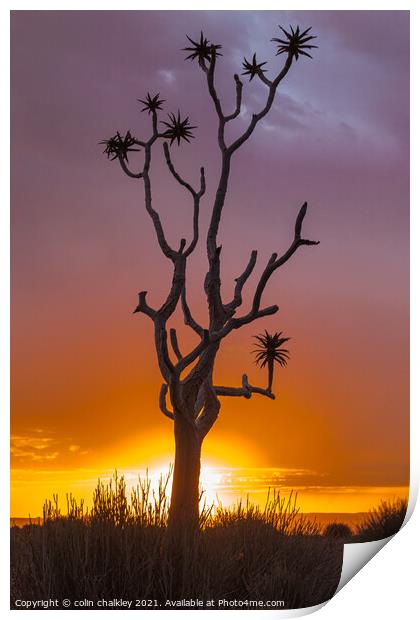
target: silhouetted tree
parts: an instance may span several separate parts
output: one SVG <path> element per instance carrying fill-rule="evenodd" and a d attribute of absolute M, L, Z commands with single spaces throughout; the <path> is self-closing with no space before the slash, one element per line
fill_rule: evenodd
<path fill-rule="evenodd" d="M 153 322 L 158 365 L 164 381 L 160 391 L 159 403 L 162 413 L 174 422 L 175 458 L 170 513 L 170 526 L 175 529 L 197 527 L 199 514 L 199 493 L 200 459 L 202 442 L 216 421 L 221 407 L 219 397 L 242 397 L 249 399 L 255 393 L 273 399 L 271 378 L 267 389 L 251 385 L 245 373 L 242 377 L 242 384 L 236 388 L 214 385 L 213 372 L 216 358 L 221 344 L 233 331 L 278 311 L 278 305 L 266 306 L 262 304 L 263 293 L 273 273 L 287 262 L 301 246 L 315 245 L 319 242 L 302 238 L 302 226 L 307 210 L 307 202 L 303 204 L 297 216 L 293 239 L 288 249 L 280 255 L 273 253 L 262 271 L 255 289 L 250 309 L 241 315 L 242 291 L 257 262 L 257 250 L 252 250 L 249 260 L 242 273 L 236 278 L 233 296 L 229 301 L 222 300 L 220 272 L 221 247 L 217 242 L 220 221 L 227 191 L 232 161 L 237 151 L 250 137 L 259 123 L 265 118 L 273 104 L 278 86 L 300 55 L 308 56 L 315 37 L 309 34 L 310 28 L 302 32 L 298 29 L 287 31 L 280 27 L 283 38 L 273 39 L 278 45 L 277 55 L 285 53 L 285 61 L 280 71 L 273 79 L 269 78 L 254 54 L 251 61 L 244 59 L 242 75 L 258 78 L 267 89 L 266 100 L 260 111 L 253 114 L 245 131 L 229 144 L 224 134 L 227 125 L 241 114 L 243 85 L 238 75 L 234 75 L 236 102 L 233 112 L 226 114 L 223 110 L 215 84 L 215 71 L 222 46 L 210 43 L 202 32 L 198 42 L 188 37 L 187 59 L 197 62 L 205 77 L 208 91 L 218 118 L 218 145 L 220 150 L 221 168 L 206 239 L 208 270 L 203 283 L 208 305 L 208 323 L 204 326 L 194 319 L 187 300 L 186 273 L 187 262 L 196 248 L 199 238 L 199 223 L 200 203 L 206 189 L 205 172 L 201 167 L 198 190 L 177 172 L 171 158 L 171 146 L 192 139 L 195 127 L 179 112 L 170 114 L 162 123 L 163 129 L 158 127 L 158 118 L 164 102 L 159 95 L 147 94 L 145 99 L 139 101 L 151 119 L 152 134 L 148 139 L 141 140 L 134 137 L 129 130 L 124 136 L 117 132 L 112 138 L 103 141 L 108 158 L 119 162 L 123 170 L 129 177 L 143 181 L 145 208 L 152 221 L 160 248 L 173 267 L 173 279 L 168 295 L 160 307 L 154 308 L 147 302 L 147 291 L 141 291 L 135 312 L 145 314 Z M 153 206 L 150 174 L 152 154 L 159 140 L 163 140 L 163 153 L 168 168 L 175 181 L 180 184 L 191 197 L 193 207 L 191 240 L 181 239 L 178 248 L 169 246 L 159 213 Z M 185 324 L 198 335 L 197 345 L 186 353 L 179 345 L 176 330 L 167 326 L 179 303 L 182 308 Z M 129 167 L 128 155 L 139 148 L 145 152 L 142 170 L 132 171 Z"/>
<path fill-rule="evenodd" d="M 256 354 L 256 363 L 263 369 L 266 365 L 268 369 L 268 382 L 267 391 L 272 393 L 272 387 L 274 371 L 274 364 L 277 363 L 284 368 L 287 365 L 289 357 L 289 351 L 281 346 L 291 339 L 287 337 L 281 337 L 283 332 L 277 332 L 274 334 L 269 334 L 265 329 L 265 333 L 255 336 L 257 343 L 256 348 L 253 352 Z"/>

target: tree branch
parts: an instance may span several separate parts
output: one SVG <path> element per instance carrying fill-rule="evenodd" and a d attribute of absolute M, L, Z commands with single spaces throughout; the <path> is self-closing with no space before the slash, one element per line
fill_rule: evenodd
<path fill-rule="evenodd" d="M 145 162 L 143 171 L 143 175 L 145 192 L 145 207 L 151 218 L 153 223 L 159 244 L 164 255 L 174 262 L 177 254 L 167 243 L 159 215 L 152 207 L 152 201 L 151 184 L 149 175 L 149 171 L 151 158 L 151 147 L 148 143 L 145 148 Z"/>
<path fill-rule="evenodd" d="M 185 283 L 181 295 L 181 302 L 184 318 L 184 323 L 192 329 L 202 338 L 204 333 L 204 328 L 199 325 L 193 318 L 190 311 L 187 301 L 186 296 L 186 286 Z"/>
<path fill-rule="evenodd" d="M 236 86 L 236 106 L 235 111 L 231 114 L 224 117 L 224 122 L 228 122 L 236 118 L 240 114 L 242 101 L 242 93 L 243 85 L 238 75 L 235 73 L 234 78 Z"/>
<path fill-rule="evenodd" d="M 172 347 L 173 350 L 178 360 L 178 361 L 182 359 L 182 355 L 180 351 L 177 336 L 176 329 L 171 327 L 170 332 L 170 339 Z"/>
<path fill-rule="evenodd" d="M 259 76 L 266 85 L 269 86 L 269 90 L 266 103 L 263 109 L 259 113 L 253 114 L 249 125 L 245 132 L 227 148 L 228 152 L 231 154 L 234 152 L 250 137 L 259 121 L 264 118 L 271 108 L 273 103 L 277 88 L 279 84 L 287 74 L 292 64 L 293 58 L 293 54 L 289 52 L 283 67 L 279 74 L 277 76 L 272 82 L 266 78 L 260 70 Z"/>
<path fill-rule="evenodd" d="M 155 346 L 160 370 L 165 381 L 169 382 L 175 373 L 175 368 L 170 358 L 168 349 L 166 323 L 175 310 L 185 284 L 185 278 L 186 260 L 183 255 L 177 253 L 174 263 L 174 270 L 171 288 L 164 303 L 158 310 L 153 309 L 147 304 L 146 299 L 147 292 L 143 291 L 139 293 L 139 302 L 134 312 L 142 312 L 154 320 L 155 335 Z M 178 360 L 178 364 L 183 359 L 178 347 L 175 330 L 171 330 L 170 333 L 171 342 Z"/>
<path fill-rule="evenodd" d="M 209 269 L 206 275 L 204 285 L 204 289 L 207 295 L 209 312 L 210 325 L 212 329 L 214 325 L 223 325 L 227 317 L 222 301 L 220 290 L 221 286 L 220 271 L 220 254 L 222 249 L 222 245 L 216 248 L 214 255 L 209 258 Z"/>
<path fill-rule="evenodd" d="M 239 307 L 242 303 L 242 291 L 245 284 L 252 272 L 255 266 L 257 258 L 257 251 L 253 250 L 250 257 L 249 261 L 243 273 L 239 277 L 235 279 L 236 284 L 233 299 L 229 304 L 225 304 L 224 308 L 227 314 L 232 315 L 237 307 Z"/>
<path fill-rule="evenodd" d="M 200 389 L 201 394 L 199 394 L 199 398 L 201 398 L 203 402 L 202 413 L 196 418 L 196 426 L 201 440 L 205 437 L 216 421 L 220 410 L 220 402 L 217 398 L 216 393 L 209 380 L 205 380 Z"/>
<path fill-rule="evenodd" d="M 233 154 L 252 134 L 257 124 L 269 111 L 273 103 L 277 88 L 282 79 L 286 76 L 292 64 L 293 54 L 289 53 L 282 69 L 272 82 L 267 80 L 269 90 L 265 107 L 257 114 L 253 114 L 250 124 L 244 133 L 227 148 L 224 137 L 224 130 L 226 122 L 226 118 L 223 113 L 218 95 L 214 85 L 214 74 L 216 62 L 216 50 L 212 49 L 210 65 L 206 67 L 204 62 L 200 64 L 207 75 L 208 90 L 215 106 L 219 121 L 218 136 L 219 146 L 222 152 L 222 168 L 207 235 L 207 251 L 209 266 L 205 284 L 210 314 L 210 330 L 220 331 L 229 315 L 226 315 L 220 296 L 220 285 L 214 277 L 215 272 L 220 270 L 219 248 L 217 246 L 217 236 L 228 186 L 231 158 Z M 237 83 L 237 107 L 232 116 L 237 116 L 240 112 L 240 107 L 242 92 L 242 86 L 238 84 L 239 77 Z M 207 285 L 210 281 L 211 286 Z"/>
<path fill-rule="evenodd" d="M 146 299 L 147 291 L 142 291 L 138 294 L 139 298 L 139 301 L 137 306 L 133 312 L 133 314 L 136 313 L 141 312 L 146 315 L 150 317 L 152 319 L 154 319 L 157 313 L 157 311 L 152 308 L 147 304 Z"/>
<path fill-rule="evenodd" d="M 173 412 L 168 409 L 166 402 L 166 398 L 168 390 L 168 385 L 166 384 L 162 384 L 159 397 L 159 405 L 160 409 L 165 416 L 173 420 L 174 420 L 174 416 Z"/>
<path fill-rule="evenodd" d="M 132 178 L 139 179 L 143 177 L 143 172 L 135 173 L 130 170 L 126 164 L 126 163 L 121 153 L 120 155 L 119 153 L 118 158 L 119 162 L 122 168 L 126 175 Z"/>
<path fill-rule="evenodd" d="M 237 318 L 230 318 L 222 329 L 218 332 L 211 334 L 211 339 L 222 339 L 232 331 L 252 322 L 258 318 L 276 313 L 278 310 L 278 305 L 271 306 L 264 309 L 260 309 L 261 299 L 266 286 L 270 278 L 275 271 L 289 260 L 300 246 L 305 245 L 318 245 L 320 241 L 314 241 L 306 239 L 302 239 L 301 234 L 302 226 L 307 210 L 307 201 L 302 206 L 296 218 L 294 239 L 287 251 L 282 256 L 278 258 L 276 253 L 272 254 L 260 278 L 255 291 L 251 309 L 248 314 Z"/>
<path fill-rule="evenodd" d="M 193 197 L 197 195 L 197 193 L 188 182 L 185 181 L 176 171 L 171 160 L 169 146 L 167 142 L 163 142 L 163 147 L 165 158 L 167 165 L 171 173 L 178 183 L 184 187 L 191 193 Z"/>
<path fill-rule="evenodd" d="M 258 387 L 250 385 L 246 374 L 242 375 L 242 387 L 234 387 L 214 386 L 214 390 L 218 396 L 243 397 L 250 399 L 253 393 L 262 395 L 274 400 L 275 396 L 271 391 Z"/>
<path fill-rule="evenodd" d="M 260 69 L 257 74 L 259 78 L 264 84 L 270 88 L 271 88 L 272 84 L 272 81 L 265 76 L 264 72 Z"/>
<path fill-rule="evenodd" d="M 216 48 L 212 47 L 210 63 L 208 67 L 205 66 L 204 62 L 199 64 L 205 72 L 207 76 L 207 82 L 209 93 L 213 101 L 219 119 L 218 134 L 218 141 L 220 149 L 222 152 L 226 150 L 226 146 L 224 138 L 224 133 L 225 119 L 217 92 L 214 83 L 214 75 L 216 63 Z"/>
<path fill-rule="evenodd" d="M 206 190 L 205 172 L 203 167 L 200 168 L 200 189 L 196 192 L 192 186 L 181 177 L 174 168 L 170 155 L 170 151 L 168 143 L 164 142 L 163 146 L 164 150 L 165 158 L 168 167 L 171 173 L 178 183 L 189 191 L 193 198 L 194 209 L 193 214 L 193 237 L 191 243 L 185 252 L 185 256 L 190 255 L 195 248 L 197 244 L 199 236 L 199 215 L 200 201 Z"/>
<path fill-rule="evenodd" d="M 315 241 L 304 239 L 302 239 L 301 234 L 302 225 L 307 211 L 307 202 L 305 202 L 300 209 L 296 219 L 294 240 L 288 249 L 281 257 L 277 258 L 277 254 L 273 254 L 270 258 L 257 286 L 255 293 L 251 312 L 257 312 L 261 302 L 261 298 L 267 283 L 272 274 L 281 266 L 287 262 L 301 245 L 318 245 L 320 241 Z"/>
<path fill-rule="evenodd" d="M 157 354 L 158 364 L 163 377 L 169 384 L 175 373 L 175 368 L 169 356 L 167 341 L 167 334 L 165 322 L 157 313 L 154 323 L 155 327 L 155 346 Z"/>
<path fill-rule="evenodd" d="M 209 335 L 208 330 L 204 330 L 202 339 L 198 345 L 191 351 L 180 360 L 176 365 L 174 369 L 175 372 L 178 376 L 202 354 L 208 346 L 209 342 Z"/>
<path fill-rule="evenodd" d="M 171 288 L 165 301 L 157 312 L 160 318 L 164 319 L 165 323 L 168 320 L 175 310 L 181 295 L 183 289 L 185 285 L 186 259 L 182 253 L 176 253 L 176 258 L 174 261 L 174 267 Z"/>

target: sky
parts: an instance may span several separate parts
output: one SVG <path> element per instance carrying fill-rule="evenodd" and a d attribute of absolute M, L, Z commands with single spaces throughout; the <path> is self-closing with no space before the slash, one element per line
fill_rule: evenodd
<path fill-rule="evenodd" d="M 215 78 L 226 113 L 234 110 L 234 72 L 241 72 L 243 56 L 267 62 L 268 76 L 274 76 L 284 62 L 270 39 L 279 35 L 278 25 L 312 26 L 319 46 L 311 59 L 299 58 L 281 85 L 269 116 L 235 156 L 221 227 L 223 293 L 227 299 L 253 248 L 259 250 L 259 261 L 244 298 L 246 305 L 266 258 L 289 247 L 298 208 L 308 200 L 305 235 L 321 241 L 318 247 L 305 247 L 273 277 L 263 299 L 267 305 L 279 304 L 279 313 L 241 330 L 224 342 L 215 370 L 216 383 L 238 386 L 245 371 L 253 384 L 265 386 L 266 374 L 252 363 L 253 336 L 262 330 L 283 331 L 290 339 L 291 363 L 274 374 L 275 399 L 224 399 L 220 417 L 204 444 L 203 459 L 208 471 L 262 471 L 259 486 L 280 479 L 287 488 L 300 487 L 320 498 L 323 489 L 340 489 L 347 498 L 383 486 L 383 495 L 408 484 L 409 456 L 408 369 L 409 341 L 409 13 L 401 11 L 225 11 L 176 12 L 14 11 L 11 18 L 12 268 L 12 515 L 38 510 L 44 498 L 56 490 L 88 489 L 100 472 L 165 468 L 173 458 L 172 423 L 159 412 L 157 401 L 161 380 L 156 364 L 150 319 L 133 313 L 139 290 L 148 290 L 151 305 L 158 305 L 167 293 L 171 277 L 170 266 L 160 251 L 143 204 L 142 182 L 126 178 L 116 162 L 108 162 L 97 142 L 127 128 L 140 139 L 149 136 L 150 122 L 137 100 L 158 92 L 165 101 L 163 115 L 180 110 L 196 127 L 194 140 L 171 148 L 174 165 L 196 186 L 201 165 L 205 166 L 208 188 L 201 208 L 201 242 L 188 267 L 189 298 L 196 315 L 204 321 L 205 236 L 219 169 L 216 116 L 199 66 L 185 59 L 186 34 L 197 40 L 201 29 L 210 40 L 223 46 Z M 191 204 L 167 171 L 160 148 L 153 153 L 152 178 L 155 208 L 159 210 L 169 241 L 176 244 L 191 232 Z M 229 138 L 241 135 L 252 113 L 262 106 L 266 87 L 244 77 L 244 105 L 240 116 L 229 128 Z M 186 348 L 192 341 L 178 315 L 174 319 Z M 317 510 L 316 497 L 309 509 Z"/>

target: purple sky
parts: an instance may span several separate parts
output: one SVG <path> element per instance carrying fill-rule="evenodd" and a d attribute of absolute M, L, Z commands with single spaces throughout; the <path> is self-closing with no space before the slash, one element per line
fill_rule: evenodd
<path fill-rule="evenodd" d="M 300 58 L 282 84 L 272 112 L 236 157 L 221 230 L 223 283 L 227 295 L 253 248 L 260 250 L 260 268 L 269 255 L 288 246 L 297 210 L 306 199 L 310 205 L 304 227 L 308 236 L 322 241 L 318 248 L 304 248 L 272 281 L 264 300 L 280 305 L 280 314 L 235 335 L 226 345 L 218 365 L 219 376 L 237 386 L 244 371 L 261 384 L 266 378 L 251 364 L 251 336 L 264 328 L 281 329 L 291 336 L 292 363 L 278 380 L 279 397 L 270 411 L 265 403 L 227 402 L 216 432 L 245 434 L 264 450 L 264 465 L 317 468 L 345 484 L 368 483 L 398 484 L 408 482 L 408 445 L 409 12 L 366 11 L 272 12 L 24 12 L 12 12 L 12 32 L 13 418 L 14 432 L 23 435 L 38 427 L 58 439 L 64 435 L 91 454 L 104 454 L 128 434 L 167 425 L 157 412 L 156 397 L 160 380 L 153 357 L 151 328 L 146 319 L 131 316 L 139 290 L 149 290 L 151 302 L 158 303 L 167 289 L 171 273 L 156 244 L 142 201 L 142 188 L 102 155 L 97 141 L 129 128 L 138 138 L 149 134 L 148 120 L 135 99 L 157 92 L 166 100 L 165 111 L 182 110 L 197 127 L 195 140 L 172 150 L 176 166 L 196 185 L 200 164 L 206 167 L 208 185 L 201 226 L 207 225 L 219 162 L 216 138 L 216 118 L 198 66 L 184 59 L 185 33 L 197 39 L 200 31 L 224 48 L 217 70 L 217 81 L 226 111 L 234 109 L 233 73 L 241 70 L 241 60 L 256 51 L 273 75 L 283 62 L 270 39 L 279 34 L 277 24 L 312 26 L 319 46 L 312 60 Z M 155 152 L 153 174 L 156 202 L 173 243 L 190 230 L 190 205 L 168 175 L 159 152 Z M 232 137 L 244 129 L 251 113 L 262 105 L 265 86 L 245 80 L 245 112 L 232 128 Z M 205 306 L 201 291 L 206 262 L 202 244 L 191 268 L 189 289 L 200 314 Z M 57 458 L 57 466 L 71 468 L 73 455 Z M 266 411 L 266 427 L 254 410 Z M 270 425 L 276 427 L 276 438 L 266 436 Z"/>

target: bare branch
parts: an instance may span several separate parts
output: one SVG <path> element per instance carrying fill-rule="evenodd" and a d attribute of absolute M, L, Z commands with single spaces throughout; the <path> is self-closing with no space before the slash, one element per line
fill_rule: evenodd
<path fill-rule="evenodd" d="M 158 314 L 154 322 L 155 326 L 155 346 L 157 354 L 158 363 L 161 373 L 165 380 L 169 383 L 174 375 L 175 369 L 169 355 L 167 340 L 167 333 L 165 323 L 165 321 L 160 318 Z"/>
<path fill-rule="evenodd" d="M 194 208 L 193 217 L 193 237 L 189 246 L 185 252 L 185 256 L 189 256 L 195 248 L 197 244 L 199 236 L 199 215 L 200 199 L 204 194 L 206 189 L 205 174 L 204 167 L 200 168 L 200 189 L 196 192 L 192 186 L 181 177 L 174 168 L 170 155 L 170 151 L 168 143 L 164 142 L 163 148 L 167 165 L 170 171 L 179 184 L 187 189 L 193 197 Z"/>
<path fill-rule="evenodd" d="M 185 285 L 186 259 L 184 255 L 176 252 L 176 258 L 174 261 L 174 267 L 171 288 L 165 301 L 159 309 L 158 312 L 159 317 L 166 322 L 175 310 L 181 295 L 183 289 Z"/>
<path fill-rule="evenodd" d="M 239 277 L 235 279 L 236 283 L 233 300 L 229 304 L 225 304 L 224 307 L 225 311 L 229 314 L 233 314 L 236 308 L 242 304 L 242 291 L 245 284 L 247 280 L 251 274 L 255 266 L 257 258 L 257 251 L 253 250 L 250 257 L 249 261 L 243 273 Z"/>
<path fill-rule="evenodd" d="M 301 237 L 301 232 L 303 221 L 307 211 L 307 203 L 305 202 L 301 208 L 296 219 L 295 228 L 295 236 L 293 241 L 289 248 L 281 257 L 277 258 L 277 254 L 273 254 L 270 258 L 257 286 L 254 297 L 252 307 L 251 314 L 257 314 L 259 310 L 260 305 L 263 292 L 268 281 L 272 274 L 281 266 L 287 262 L 301 245 L 316 245 L 320 242 L 303 239 Z"/>
<path fill-rule="evenodd" d="M 209 262 L 209 266 L 216 256 L 217 250 L 217 237 L 219 225 L 227 191 L 230 172 L 231 155 L 225 150 L 222 157 L 222 168 L 217 189 L 207 236 L 207 251 Z"/>
<path fill-rule="evenodd" d="M 190 311 L 187 301 L 186 296 L 186 288 L 185 283 L 181 295 L 181 300 L 182 308 L 184 316 L 184 324 L 190 327 L 202 338 L 204 333 L 204 328 L 199 325 L 193 318 Z"/>
<path fill-rule="evenodd" d="M 223 324 L 227 317 L 222 301 L 220 291 L 221 286 L 220 271 L 220 254 L 223 246 L 219 246 L 209 260 L 209 269 L 205 278 L 204 287 L 208 300 L 210 319 L 210 325 L 213 329 L 214 325 Z"/>
<path fill-rule="evenodd" d="M 153 223 L 159 244 L 164 255 L 173 261 L 176 259 L 177 254 L 167 243 L 159 215 L 152 207 L 152 201 L 151 184 L 149 175 L 149 171 L 151 158 L 151 148 L 149 144 L 145 147 L 145 161 L 143 173 L 145 196 L 145 207 L 151 218 Z"/>
<path fill-rule="evenodd" d="M 203 383 L 202 383 L 199 389 L 196 400 L 194 404 L 193 417 L 195 419 L 197 419 L 202 411 L 204 404 L 205 400 L 205 396 Z"/>
<path fill-rule="evenodd" d="M 301 234 L 303 222 L 307 211 L 307 202 L 305 201 L 300 210 L 297 216 L 295 224 L 295 240 L 301 239 Z"/>
<path fill-rule="evenodd" d="M 291 52 L 289 52 L 284 65 L 282 69 L 275 79 L 272 82 L 263 76 L 261 77 L 262 72 L 260 71 L 259 76 L 266 85 L 269 86 L 269 90 L 266 103 L 263 109 L 258 114 L 253 114 L 249 126 L 242 135 L 229 146 L 227 150 L 231 154 L 234 152 L 250 137 L 259 121 L 264 118 L 271 108 L 273 103 L 277 88 L 279 84 L 287 74 L 291 66 L 292 66 L 293 56 Z"/>
<path fill-rule="evenodd" d="M 139 179 L 143 177 L 143 172 L 135 173 L 130 170 L 127 165 L 122 154 L 119 154 L 118 157 L 119 162 L 122 168 L 126 175 L 132 178 Z"/>
<path fill-rule="evenodd" d="M 267 78 L 262 70 L 260 69 L 257 74 L 259 79 L 267 86 L 271 89 L 272 83 L 273 85 L 272 81 Z"/>
<path fill-rule="evenodd" d="M 173 412 L 168 409 L 166 402 L 166 398 L 168 390 L 168 385 L 166 384 L 162 384 L 159 397 L 159 405 L 160 409 L 164 415 L 173 420 L 174 420 L 174 416 Z"/>
<path fill-rule="evenodd" d="M 318 245 L 320 241 L 314 241 L 301 238 L 301 232 L 303 221 L 307 211 L 307 203 L 305 202 L 300 209 L 296 219 L 294 240 L 286 252 L 282 256 L 278 257 L 276 253 L 272 254 L 261 276 L 256 288 L 251 309 L 248 314 L 237 318 L 230 318 L 225 325 L 220 331 L 211 334 L 211 339 L 222 339 L 232 331 L 252 322 L 258 318 L 276 313 L 278 310 L 278 305 L 271 306 L 264 309 L 260 309 L 261 299 L 266 286 L 270 278 L 275 271 L 289 260 L 300 246 L 305 245 Z"/>
<path fill-rule="evenodd" d="M 217 398 L 215 391 L 209 380 L 205 380 L 200 388 L 201 396 L 204 404 L 201 413 L 196 420 L 197 429 L 201 439 L 205 437 L 216 421 L 220 410 L 220 402 Z"/>
<path fill-rule="evenodd" d="M 218 342 L 224 338 L 232 331 L 261 318 L 272 315 L 278 312 L 279 308 L 276 304 L 253 312 L 252 309 L 248 314 L 241 317 L 229 319 L 224 327 L 220 330 L 211 333 L 210 340 L 212 342 Z"/>
<path fill-rule="evenodd" d="M 224 130 L 226 119 L 223 114 L 219 99 L 214 84 L 214 73 L 217 54 L 213 51 L 209 68 L 203 67 L 207 74 L 208 89 L 215 105 L 219 120 L 219 127 L 218 134 L 219 146 L 222 152 L 222 168 L 207 236 L 207 251 L 209 263 L 209 271 L 206 278 L 210 277 L 211 272 L 215 269 L 219 260 L 217 254 L 217 236 L 229 180 L 231 156 L 252 134 L 257 124 L 269 111 L 273 103 L 277 88 L 282 79 L 286 76 L 292 64 L 293 56 L 289 53 L 282 69 L 275 79 L 269 85 L 269 90 L 265 107 L 257 114 L 253 114 L 250 124 L 244 133 L 227 148 L 224 139 Z M 221 305 L 220 296 L 220 286 L 215 286 L 206 290 L 210 310 L 212 315 L 210 322 L 211 327 L 216 326 L 220 329 L 220 323 L 224 318 L 220 310 Z"/>
<path fill-rule="evenodd" d="M 193 236 L 192 240 L 190 244 L 185 252 L 186 257 L 190 255 L 193 251 L 198 243 L 199 235 L 199 217 L 200 201 L 205 192 L 206 189 L 205 174 L 203 166 L 200 170 L 200 188 L 199 192 L 195 194 L 194 199 L 193 226 Z"/>
<path fill-rule="evenodd" d="M 218 141 L 220 149 L 222 152 L 226 150 L 226 146 L 224 138 L 224 133 L 225 119 L 217 92 L 214 83 L 214 75 L 216 63 L 216 48 L 213 48 L 211 52 L 211 59 L 208 67 L 205 66 L 204 63 L 200 64 L 207 76 L 207 83 L 209 92 L 212 99 L 219 119 L 218 136 Z"/>
<path fill-rule="evenodd" d="M 145 142 L 133 137 L 133 143 L 142 147 L 146 147 L 147 143 L 148 142 Z"/>
<path fill-rule="evenodd" d="M 271 391 L 258 387 L 250 385 L 246 374 L 242 375 L 242 387 L 234 387 L 214 386 L 214 390 L 218 396 L 243 397 L 250 399 L 253 393 L 259 394 L 267 397 L 274 400 L 275 396 Z"/>
<path fill-rule="evenodd" d="M 171 327 L 170 332 L 170 339 L 172 347 L 173 350 L 178 360 L 178 361 L 182 359 L 182 355 L 180 351 L 177 336 L 176 329 Z"/>
<path fill-rule="evenodd" d="M 167 165 L 170 171 L 179 184 L 186 188 L 192 195 L 194 198 L 197 194 L 190 184 L 183 179 L 176 171 L 171 160 L 169 146 L 167 142 L 163 142 L 163 148 Z"/>
<path fill-rule="evenodd" d="M 152 123 L 153 133 L 153 137 L 157 137 L 158 135 L 158 129 L 157 125 L 158 121 L 157 112 L 156 110 L 152 110 Z"/>
<path fill-rule="evenodd" d="M 171 287 L 169 292 L 165 301 L 158 310 L 154 311 L 155 343 L 159 367 L 164 378 L 168 383 L 173 379 L 175 372 L 175 368 L 170 358 L 168 349 L 166 324 L 168 320 L 174 312 L 178 304 L 185 281 L 186 258 L 182 255 L 177 253 L 174 262 L 174 269 Z M 176 341 L 171 332 L 171 338 L 172 344 Z M 144 294 L 142 297 L 142 303 L 144 306 Z M 176 347 L 179 352 L 179 347 Z"/>
<path fill-rule="evenodd" d="M 152 319 L 154 319 L 156 315 L 156 310 L 153 309 L 147 304 L 146 299 L 147 291 L 141 291 L 138 295 L 139 297 L 139 301 L 137 306 L 133 312 L 133 314 L 136 313 L 141 312 L 146 315 L 150 317 Z"/>
<path fill-rule="evenodd" d="M 242 101 L 242 93 L 243 85 L 238 75 L 235 73 L 234 78 L 236 86 L 236 106 L 235 111 L 231 114 L 224 117 L 224 122 L 228 122 L 236 118 L 240 114 Z"/>
<path fill-rule="evenodd" d="M 186 368 L 194 362 L 205 350 L 208 346 L 209 342 L 209 335 L 208 330 L 204 330 L 202 339 L 198 345 L 178 362 L 175 367 L 174 370 L 177 375 L 180 375 L 183 371 Z"/>

